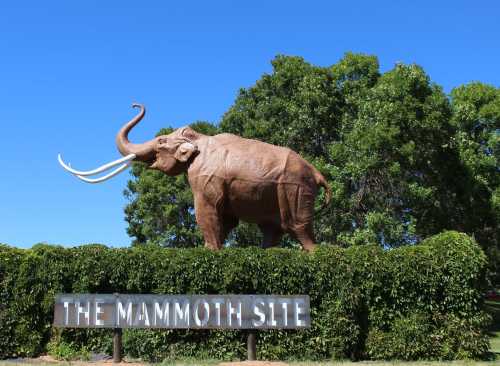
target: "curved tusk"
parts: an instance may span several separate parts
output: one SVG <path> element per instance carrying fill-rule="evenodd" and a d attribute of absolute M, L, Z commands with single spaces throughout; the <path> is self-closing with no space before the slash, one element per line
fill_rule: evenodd
<path fill-rule="evenodd" d="M 72 168 L 68 165 L 63 162 L 61 154 L 58 154 L 58 160 L 62 167 L 69 172 L 75 175 L 82 176 L 88 176 L 97 174 L 107 170 L 117 165 L 122 163 L 127 162 L 135 158 L 137 156 L 134 154 L 130 154 L 124 157 L 111 162 L 93 170 L 87 171 L 79 171 Z"/>
<path fill-rule="evenodd" d="M 93 179 L 94 178 L 87 178 L 83 176 L 79 175 L 74 175 L 79 179 L 88 183 L 99 183 L 109 179 L 118 174 L 130 166 L 130 162 L 127 162 L 122 165 L 113 171 L 102 177 Z"/>

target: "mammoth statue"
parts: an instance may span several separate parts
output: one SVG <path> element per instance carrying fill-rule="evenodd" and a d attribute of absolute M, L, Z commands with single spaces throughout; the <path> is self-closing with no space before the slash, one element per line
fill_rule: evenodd
<path fill-rule="evenodd" d="M 299 240 L 304 250 L 310 251 L 314 249 L 313 219 L 314 215 L 314 202 L 320 186 L 324 187 L 328 204 L 331 194 L 330 189 L 324 177 L 316 168 L 290 149 L 226 133 L 210 136 L 199 133 L 188 127 L 179 128 L 170 134 L 160 136 L 141 144 L 131 143 L 128 139 L 129 131 L 144 117 L 145 109 L 143 105 L 133 104 L 141 111 L 121 128 L 116 137 L 117 148 L 124 157 L 90 171 L 78 171 L 65 164 L 59 154 L 58 160 L 64 168 L 82 180 L 91 183 L 103 182 L 127 168 L 132 160 L 144 162 L 152 169 L 157 169 L 169 175 L 176 175 L 187 172 L 188 180 L 193 193 L 196 220 L 203 234 L 206 248 L 220 250 L 229 232 L 238 225 L 239 220 L 257 224 L 263 234 L 263 247 L 277 246 L 283 233 L 289 233 Z M 105 171 L 120 164 L 118 168 L 100 178 L 88 177 Z"/>

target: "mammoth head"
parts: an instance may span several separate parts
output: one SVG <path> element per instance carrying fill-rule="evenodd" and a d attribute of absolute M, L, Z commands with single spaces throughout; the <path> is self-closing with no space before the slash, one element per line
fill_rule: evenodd
<path fill-rule="evenodd" d="M 183 127 L 168 135 L 158 136 L 155 140 L 154 148 L 155 154 L 153 163 L 148 162 L 151 168 L 160 170 L 169 175 L 177 175 L 186 170 L 191 160 L 198 152 L 198 148 L 195 141 L 198 137 L 197 133 L 189 127 Z"/>
<path fill-rule="evenodd" d="M 115 161 L 111 162 L 91 171 L 80 171 L 73 169 L 68 165 L 63 162 L 61 155 L 58 158 L 61 165 L 67 170 L 79 178 L 89 183 L 97 183 L 108 179 L 122 171 L 128 167 L 132 160 L 145 162 L 151 168 L 160 170 L 169 175 L 177 175 L 183 172 L 188 168 L 189 164 L 198 152 L 196 141 L 201 135 L 189 127 L 185 127 L 178 129 L 167 135 L 162 135 L 144 143 L 140 144 L 131 143 L 128 139 L 128 135 L 131 129 L 144 117 L 145 109 L 143 105 L 133 103 L 133 107 L 141 109 L 138 114 L 121 128 L 116 137 L 116 143 L 119 151 L 124 157 Z M 121 163 L 122 165 L 109 174 L 99 178 L 88 178 L 86 177 L 103 172 Z"/>

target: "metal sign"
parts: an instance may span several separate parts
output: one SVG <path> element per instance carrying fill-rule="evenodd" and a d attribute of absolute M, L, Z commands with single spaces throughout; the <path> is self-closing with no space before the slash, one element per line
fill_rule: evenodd
<path fill-rule="evenodd" d="M 120 294 L 60 294 L 56 296 L 54 315 L 54 326 L 60 327 L 93 328 L 153 328 L 184 329 L 188 328 L 197 329 L 297 329 L 310 327 L 310 309 L 309 296 L 305 295 L 278 296 L 270 295 L 142 295 Z"/>

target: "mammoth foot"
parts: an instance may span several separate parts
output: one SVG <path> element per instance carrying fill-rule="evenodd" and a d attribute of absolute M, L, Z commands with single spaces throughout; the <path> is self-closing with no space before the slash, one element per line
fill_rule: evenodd
<path fill-rule="evenodd" d="M 207 243 L 206 241 L 204 245 L 205 247 L 206 248 L 212 250 L 217 251 L 221 249 L 222 249 L 222 245 Z"/>
<path fill-rule="evenodd" d="M 307 245 L 302 245 L 303 250 L 308 251 L 306 252 L 312 253 L 317 247 L 317 245 L 315 244 L 309 244 L 306 246 Z"/>

